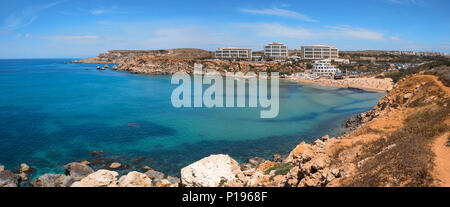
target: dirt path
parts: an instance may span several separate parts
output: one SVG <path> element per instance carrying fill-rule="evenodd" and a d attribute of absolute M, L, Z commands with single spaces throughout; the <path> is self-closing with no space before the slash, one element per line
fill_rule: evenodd
<path fill-rule="evenodd" d="M 435 185 L 437 186 L 441 186 L 450 187 L 450 147 L 447 147 L 446 144 L 449 140 L 449 133 L 447 133 L 442 136 L 438 137 L 434 142 L 432 146 L 432 149 L 436 156 L 434 161 L 436 166 L 433 173 L 435 177 L 437 180 Z"/>
<path fill-rule="evenodd" d="M 449 142 L 450 133 L 448 132 L 443 135 L 435 139 L 432 146 L 432 149 L 435 155 L 435 167 L 433 173 L 434 176 L 437 180 L 435 184 L 437 186 L 441 186 L 450 187 L 450 146 L 447 146 L 447 142 Z M 431 78 L 442 90 L 446 92 L 446 98 L 450 97 L 450 87 L 446 87 L 436 76 L 430 76 L 425 76 Z M 450 119 L 446 119 L 446 124 L 450 126 Z"/>

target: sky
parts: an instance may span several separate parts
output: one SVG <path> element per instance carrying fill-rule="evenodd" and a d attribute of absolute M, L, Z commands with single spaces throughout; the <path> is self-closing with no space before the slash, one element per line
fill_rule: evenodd
<path fill-rule="evenodd" d="M 274 41 L 282 42 L 288 45 L 290 49 L 298 49 L 303 45 L 323 44 L 336 46 L 341 50 L 397 50 L 432 51 L 450 53 L 450 0 L 440 0 L 299 0 L 268 1 L 264 0 L 249 1 L 237 0 L 218 1 L 214 0 L 169 0 L 165 1 L 155 0 L 121 0 L 0 0 L 0 59 L 17 58 L 77 58 L 93 56 L 115 49 L 151 49 L 196 48 L 211 50 L 232 46 L 262 50 L 264 45 Z"/>

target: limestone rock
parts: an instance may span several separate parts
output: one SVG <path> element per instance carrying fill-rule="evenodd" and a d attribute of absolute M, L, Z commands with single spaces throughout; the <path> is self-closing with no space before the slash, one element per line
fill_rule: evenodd
<path fill-rule="evenodd" d="M 202 159 L 186 167 L 181 170 L 181 177 L 182 185 L 189 187 L 208 187 L 231 186 L 238 186 L 243 184 L 242 181 L 244 179 L 244 175 L 240 169 L 239 164 L 233 159 L 227 155 L 212 155 Z"/>
<path fill-rule="evenodd" d="M 26 165 L 28 164 L 23 163 L 21 164 L 20 165 L 19 172 L 21 173 L 25 173 L 30 171 L 31 170 L 30 166 Z"/>
<path fill-rule="evenodd" d="M 165 175 L 163 175 L 165 174 L 154 170 L 147 170 L 149 171 L 145 172 L 145 175 L 149 177 L 149 178 L 153 180 L 154 179 L 163 179 Z"/>
<path fill-rule="evenodd" d="M 16 187 L 18 186 L 20 177 L 11 172 L 12 171 L 6 170 L 2 170 L 4 171 L 0 171 L 0 187 Z"/>
<path fill-rule="evenodd" d="M 118 173 L 113 171 L 105 170 L 98 170 L 79 181 L 72 184 L 71 187 L 117 187 L 117 181 Z"/>
<path fill-rule="evenodd" d="M 272 161 L 275 162 L 282 162 L 282 155 L 278 154 L 274 154 L 273 157 Z"/>
<path fill-rule="evenodd" d="M 34 187 L 69 187 L 63 184 L 66 177 L 70 177 L 69 176 L 57 174 L 45 174 L 34 180 L 30 184 Z"/>
<path fill-rule="evenodd" d="M 129 173 L 125 176 L 122 176 L 119 180 L 119 187 L 151 187 L 152 180 L 145 174 L 134 171 Z"/>
<path fill-rule="evenodd" d="M 75 162 L 65 165 L 64 167 L 66 171 L 66 174 L 71 176 L 75 179 L 73 180 L 79 181 L 90 174 L 94 172 L 92 168 L 91 168 L 85 164 Z"/>
<path fill-rule="evenodd" d="M 117 162 L 114 162 L 108 166 L 110 167 L 108 168 L 115 169 L 119 168 L 123 165 L 122 164 Z"/>
<path fill-rule="evenodd" d="M 263 158 L 257 157 L 253 157 L 255 158 L 250 158 L 248 161 L 249 163 L 256 167 L 257 166 L 258 166 L 264 162 L 265 160 Z"/>

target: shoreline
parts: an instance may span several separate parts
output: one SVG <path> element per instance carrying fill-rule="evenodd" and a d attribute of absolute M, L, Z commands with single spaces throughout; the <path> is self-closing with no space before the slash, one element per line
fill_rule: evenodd
<path fill-rule="evenodd" d="M 330 86 L 339 88 L 354 89 L 358 89 L 371 92 L 388 92 L 392 89 L 394 84 L 393 83 L 389 85 L 384 87 L 380 87 L 362 86 L 361 85 L 345 83 L 344 81 L 348 80 L 350 79 L 339 80 L 323 79 L 316 80 L 312 80 L 296 78 L 284 78 L 287 80 L 291 80 L 296 82 L 316 84 L 324 86 Z M 373 78 L 355 78 L 350 80 L 357 80 L 355 81 L 362 80 L 372 80 L 370 79 L 377 80 Z M 343 82 L 341 83 L 336 83 L 338 82 Z"/>

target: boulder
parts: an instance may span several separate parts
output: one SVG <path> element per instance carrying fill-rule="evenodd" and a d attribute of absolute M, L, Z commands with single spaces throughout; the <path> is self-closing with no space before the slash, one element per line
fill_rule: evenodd
<path fill-rule="evenodd" d="M 322 141 L 324 141 L 324 142 L 330 139 L 329 135 L 326 135 L 322 137 Z"/>
<path fill-rule="evenodd" d="M 85 164 L 75 162 L 65 165 L 64 167 L 66 171 L 66 174 L 71 176 L 75 179 L 73 180 L 79 181 L 95 171 L 91 168 Z"/>
<path fill-rule="evenodd" d="M 273 157 L 272 161 L 275 162 L 282 162 L 282 155 L 278 154 L 274 154 Z"/>
<path fill-rule="evenodd" d="M 123 165 L 122 164 L 117 162 L 114 162 L 108 166 L 110 167 L 108 168 L 115 169 L 119 168 Z"/>
<path fill-rule="evenodd" d="M 295 162 L 304 163 L 310 160 L 314 155 L 314 150 L 313 152 L 310 148 L 312 147 L 310 145 L 303 142 L 303 143 L 300 144 L 296 146 L 296 148 L 290 152 L 289 156 L 283 161 L 286 162 Z"/>
<path fill-rule="evenodd" d="M 181 181 L 183 186 L 190 187 L 201 187 L 238 186 L 243 184 L 242 181 L 244 179 L 244 175 L 240 169 L 239 164 L 233 159 L 227 155 L 212 155 L 202 159 L 186 167 L 181 170 Z"/>
<path fill-rule="evenodd" d="M 91 163 L 91 162 L 87 160 L 82 160 L 84 161 L 79 162 L 86 165 L 90 165 Z"/>
<path fill-rule="evenodd" d="M 79 181 L 72 184 L 71 187 L 117 187 L 117 181 L 118 173 L 113 171 L 105 170 L 99 170 L 95 172 L 90 174 L 86 177 Z"/>
<path fill-rule="evenodd" d="M 248 163 L 242 163 L 244 164 L 240 164 L 241 171 L 246 171 L 252 169 L 254 169 L 254 166 L 252 164 Z"/>
<path fill-rule="evenodd" d="M 163 175 L 165 174 L 154 170 L 147 170 L 149 171 L 145 172 L 145 175 L 149 177 L 149 178 L 153 180 L 154 179 L 163 179 L 165 175 Z"/>
<path fill-rule="evenodd" d="M 176 177 L 168 176 L 167 179 L 169 182 L 173 184 L 177 184 L 177 185 L 181 182 L 180 178 Z"/>
<path fill-rule="evenodd" d="M 249 163 L 256 167 L 263 163 L 265 160 L 263 158 L 257 157 L 253 157 L 255 158 L 250 158 L 248 161 Z"/>
<path fill-rule="evenodd" d="M 5 168 L 3 165 L 0 165 L 0 171 L 3 171 Z"/>
<path fill-rule="evenodd" d="M 66 177 L 70 177 L 69 176 L 58 174 L 45 174 L 32 181 L 31 184 L 34 187 L 68 187 L 63 184 Z"/>
<path fill-rule="evenodd" d="M 152 168 L 148 166 L 145 166 L 141 168 L 141 170 L 146 171 L 152 170 Z"/>
<path fill-rule="evenodd" d="M 2 170 L 4 171 L 0 171 L 0 187 L 16 187 L 18 186 L 20 177 L 11 172 L 12 171 L 6 170 Z"/>
<path fill-rule="evenodd" d="M 28 164 L 23 163 L 21 164 L 20 165 L 19 172 L 22 173 L 26 173 L 30 171 L 31 170 L 30 166 L 26 165 Z"/>
<path fill-rule="evenodd" d="M 141 173 L 134 171 L 133 171 L 124 176 L 122 176 L 119 180 L 119 187 L 151 187 L 152 181 L 146 174 Z"/>

